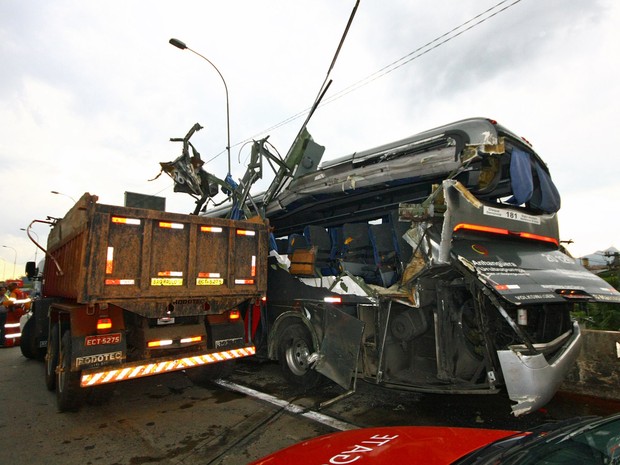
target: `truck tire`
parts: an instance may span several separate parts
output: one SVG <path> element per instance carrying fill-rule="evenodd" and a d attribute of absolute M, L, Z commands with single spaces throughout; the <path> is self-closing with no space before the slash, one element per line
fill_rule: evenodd
<path fill-rule="evenodd" d="M 45 359 L 45 380 L 46 386 L 49 391 L 54 391 L 56 387 L 56 369 L 58 365 L 59 341 L 59 324 L 57 323 L 52 326 L 49 337 Z"/>
<path fill-rule="evenodd" d="M 31 316 L 26 323 L 21 333 L 20 348 L 21 352 L 23 356 L 29 359 L 37 359 L 39 350 L 38 349 L 35 337 L 34 325 L 34 321 Z"/>
<path fill-rule="evenodd" d="M 80 372 L 71 372 L 71 365 L 72 354 L 71 345 L 71 334 L 70 330 L 66 330 L 62 335 L 58 360 L 59 369 L 57 373 L 56 389 L 57 407 L 59 412 L 72 411 L 78 411 L 82 403 L 82 391 L 80 387 Z"/>
<path fill-rule="evenodd" d="M 186 375 L 193 384 L 203 387 L 208 387 L 214 380 L 226 378 L 234 371 L 235 363 L 234 359 L 229 361 L 219 362 L 186 370 Z"/>
<path fill-rule="evenodd" d="M 321 378 L 321 375 L 311 367 L 308 361 L 308 357 L 316 350 L 309 330 L 301 323 L 296 322 L 287 326 L 282 332 L 278 345 L 278 360 L 282 369 L 283 375 L 287 381 L 304 387 L 304 389 L 309 389 L 318 385 Z"/>

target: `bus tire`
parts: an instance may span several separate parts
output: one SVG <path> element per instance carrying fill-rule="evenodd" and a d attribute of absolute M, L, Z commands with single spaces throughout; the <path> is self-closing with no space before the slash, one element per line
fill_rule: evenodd
<path fill-rule="evenodd" d="M 57 323 L 52 326 L 50 332 L 45 359 L 45 380 L 46 386 L 49 391 L 54 391 L 56 387 L 56 369 L 58 365 L 59 341 L 59 324 Z"/>
<path fill-rule="evenodd" d="M 80 387 L 80 372 L 71 372 L 71 365 L 72 354 L 71 341 L 71 334 L 70 330 L 66 330 L 62 335 L 58 360 L 58 365 L 56 387 L 56 391 L 57 407 L 59 412 L 76 411 L 80 408 L 82 401 L 82 391 Z"/>
<path fill-rule="evenodd" d="M 312 369 L 308 361 L 308 357 L 317 350 L 314 346 L 311 334 L 307 327 L 301 323 L 294 322 L 283 329 L 278 345 L 278 360 L 281 367 L 283 375 L 288 382 L 303 386 L 305 390 L 315 387 L 319 384 L 321 376 L 318 372 Z"/>

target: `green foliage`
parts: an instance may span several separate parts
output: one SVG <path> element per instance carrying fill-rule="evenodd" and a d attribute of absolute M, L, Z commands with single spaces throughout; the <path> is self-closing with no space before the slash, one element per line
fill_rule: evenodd
<path fill-rule="evenodd" d="M 620 331 L 620 305 L 616 304 L 602 303 L 588 303 L 585 307 L 585 309 L 581 309 L 572 313 L 573 317 L 584 324 L 589 329 L 613 331 Z M 617 271 L 608 271 L 599 275 L 615 288 L 619 289 L 620 280 Z"/>

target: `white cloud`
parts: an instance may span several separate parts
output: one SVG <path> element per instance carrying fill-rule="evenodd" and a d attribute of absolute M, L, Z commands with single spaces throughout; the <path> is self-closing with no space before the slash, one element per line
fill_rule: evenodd
<path fill-rule="evenodd" d="M 169 137 L 182 137 L 196 121 L 205 128 L 192 139 L 206 161 L 223 151 L 227 142 L 223 83 L 208 63 L 167 43 L 172 36 L 180 39 L 216 64 L 226 79 L 230 94 L 231 139 L 234 145 L 310 106 L 326 73 L 354 2 L 315 1 L 298 3 L 281 0 L 212 2 L 116 1 L 0 2 L 0 51 L 4 70 L 0 77 L 0 159 L 4 173 L 0 196 L 7 206 L 0 228 L 0 244 L 17 248 L 19 263 L 34 253 L 21 229 L 33 219 L 64 215 L 70 199 L 49 194 L 53 189 L 75 198 L 89 190 L 106 203 L 122 204 L 124 191 L 164 195 L 172 211 L 192 211 L 194 200 L 183 194 L 174 194 L 168 177 L 149 182 L 159 171 L 159 162 L 177 158 L 181 145 L 169 142 Z M 573 238 L 579 254 L 617 244 L 618 223 L 608 200 L 617 197 L 618 164 L 612 164 L 616 126 L 619 119 L 620 39 L 617 27 L 620 7 L 614 1 L 523 1 L 418 59 L 319 109 L 308 127 L 317 142 L 327 146 L 327 159 L 384 143 L 467 116 L 489 116 L 528 138 L 547 162 L 563 195 L 562 238 Z M 333 93 L 359 81 L 497 3 L 493 1 L 384 1 L 362 1 L 333 72 Z M 269 140 L 284 154 L 303 120 L 299 119 L 272 132 Z M 206 168 L 222 176 L 226 173 L 226 157 L 220 154 Z M 233 173 L 241 177 L 242 166 L 237 165 L 239 146 L 232 147 Z M 0 249 L 0 258 L 12 261 L 11 251 Z M 43 237 L 48 232 L 44 227 L 36 230 Z M 586 214 L 590 221 L 573 220 Z M 597 234 L 588 232 L 595 223 Z"/>

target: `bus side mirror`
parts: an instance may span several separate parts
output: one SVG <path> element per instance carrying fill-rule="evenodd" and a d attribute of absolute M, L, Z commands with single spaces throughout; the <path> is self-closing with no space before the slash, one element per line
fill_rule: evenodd
<path fill-rule="evenodd" d="M 34 278 L 37 274 L 36 262 L 31 261 L 26 263 L 25 272 L 28 278 L 30 279 Z"/>

